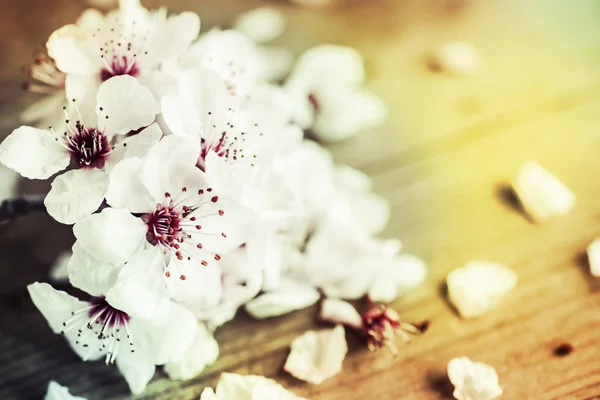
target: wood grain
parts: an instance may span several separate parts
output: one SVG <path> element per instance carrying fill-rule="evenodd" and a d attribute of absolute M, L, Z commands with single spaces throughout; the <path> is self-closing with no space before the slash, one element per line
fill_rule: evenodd
<path fill-rule="evenodd" d="M 391 114 L 386 127 L 331 147 L 336 160 L 361 168 L 373 178 L 375 190 L 388 198 L 393 206 L 393 217 L 385 235 L 402 239 L 407 251 L 421 256 L 431 268 L 425 285 L 406 294 L 393 305 L 407 321 L 430 320 L 431 326 L 427 334 L 400 348 L 399 356 L 367 352 L 360 337 L 349 334 L 350 350 L 342 373 L 318 386 L 307 385 L 280 372 L 292 338 L 315 326 L 316 307 L 268 321 L 253 321 L 241 311 L 235 321 L 216 331 L 221 347 L 221 358 L 199 378 L 183 383 L 171 382 L 159 374 L 139 399 L 197 399 L 204 386 L 215 384 L 221 371 L 260 374 L 273 377 L 299 394 L 315 400 L 358 399 L 447 399 L 453 396 L 444 368 L 452 357 L 464 355 L 496 366 L 507 399 L 600 399 L 600 345 L 597 338 L 600 325 L 600 282 L 589 275 L 585 248 L 600 232 L 600 5 L 594 1 L 565 2 L 558 0 L 449 1 L 435 0 L 341 0 L 327 10 L 299 9 L 282 2 L 228 0 L 212 1 L 166 0 L 171 10 L 193 10 L 201 13 L 204 29 L 216 24 L 224 25 L 238 12 L 266 2 L 282 8 L 290 21 L 286 35 L 278 41 L 300 51 L 321 41 L 355 45 L 365 56 L 370 87 L 389 103 Z M 25 284 L 44 279 L 52 259 L 73 241 L 69 230 L 45 216 L 30 216 L 0 230 L 0 399 L 40 399 L 50 378 L 71 387 L 73 393 L 92 399 L 129 399 L 128 388 L 118 373 L 100 363 L 81 363 L 60 337 L 53 335 L 27 296 Z M 3 137 L 18 125 L 17 111 L 33 99 L 17 91 L 21 78 L 18 71 L 53 28 L 73 20 L 84 6 L 73 0 L 27 1 L 7 3 L 0 17 L 0 116 Z M 446 300 L 443 282 L 447 272 L 474 258 L 506 263 L 519 273 L 520 283 L 495 312 L 473 321 L 461 321 Z M 529 222 L 516 207 L 507 188 L 518 167 L 526 160 L 537 160 L 564 181 L 577 195 L 578 204 L 570 214 L 537 226 Z M 477 77 L 461 78 L 433 73 L 424 67 L 423 56 L 445 40 L 464 40 L 477 46 L 486 62 Z M 556 357 L 554 348 L 564 342 L 572 343 L 574 351 L 566 357 Z M 48 186 L 23 181 L 22 192 L 44 190 Z M 152 0 L 148 6 L 164 3 Z"/>

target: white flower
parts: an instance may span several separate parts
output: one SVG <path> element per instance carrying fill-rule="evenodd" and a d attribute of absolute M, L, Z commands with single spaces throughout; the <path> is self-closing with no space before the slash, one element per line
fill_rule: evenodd
<path fill-rule="evenodd" d="M 238 201 L 259 213 L 276 209 L 286 208 L 292 198 L 286 188 L 282 177 L 270 168 L 273 150 L 278 149 L 275 145 L 277 138 L 269 129 L 284 129 L 283 122 L 273 125 L 256 122 L 264 119 L 254 116 L 237 107 L 238 101 L 229 92 L 225 84 L 214 71 L 196 68 L 188 71 L 182 76 L 179 94 L 167 96 L 162 98 L 163 117 L 170 130 L 176 135 L 195 139 L 200 149 L 197 155 L 197 165 L 206 172 L 209 183 L 216 190 Z M 277 112 L 272 107 L 271 112 Z"/>
<path fill-rule="evenodd" d="M 200 400 L 307 400 L 297 396 L 287 390 L 273 380 L 261 376 L 251 375 L 244 376 L 231 373 L 222 373 L 215 392 L 209 388 L 205 389 L 202 393 Z"/>
<path fill-rule="evenodd" d="M 53 331 L 64 335 L 75 352 L 85 361 L 105 357 L 106 364 L 115 362 L 127 381 L 133 393 L 141 393 L 154 374 L 155 366 L 181 359 L 192 343 L 196 333 L 196 322 L 192 314 L 183 307 L 173 303 L 168 303 L 164 315 L 148 319 L 137 317 L 136 307 L 115 307 L 109 299 L 101 295 L 93 295 L 89 301 L 85 302 L 53 288 L 49 284 L 35 282 L 27 287 L 33 302 L 47 320 Z M 111 278 L 105 276 L 103 281 L 90 276 L 87 284 L 92 292 L 99 293 L 111 285 Z M 123 306 L 129 305 L 122 301 Z"/>
<path fill-rule="evenodd" d="M 473 362 L 466 357 L 459 357 L 451 360 L 448 365 L 448 376 L 455 388 L 453 395 L 457 400 L 492 400 L 501 396 L 503 391 L 499 385 L 497 373 L 493 367 L 479 362 Z"/>
<path fill-rule="evenodd" d="M 72 162 L 77 168 L 70 170 L 55 179 L 51 190 L 45 200 L 45 204 L 50 215 L 58 221 L 67 224 L 71 224 L 96 211 L 104 199 L 108 183 L 108 177 L 104 171 L 116 159 L 127 156 L 129 152 L 139 152 L 142 140 L 157 141 L 161 133 L 156 125 L 150 125 L 154 120 L 152 105 L 153 99 L 151 93 L 134 78 L 127 76 L 119 76 L 111 79 L 102 84 L 97 94 L 97 117 L 88 124 L 78 115 L 69 115 L 65 107 L 65 129 L 63 133 L 52 129 L 44 130 L 23 126 L 12 132 L 0 146 L 0 162 L 29 179 L 47 179 L 68 167 Z M 124 136 L 130 132 L 146 127 L 139 134 L 129 137 Z M 113 152 L 113 147 L 118 146 L 124 149 L 129 144 L 130 149 Z"/>
<path fill-rule="evenodd" d="M 187 12 L 167 17 L 164 9 L 155 12 L 151 12 L 142 7 L 137 0 L 121 0 L 120 9 L 104 15 L 98 12 L 89 13 L 83 21 L 65 26 L 57 30 L 51 35 L 46 44 L 49 56 L 54 59 L 59 70 L 66 73 L 66 88 L 67 98 L 80 98 L 85 113 L 90 100 L 101 83 L 115 76 L 129 75 L 137 78 L 158 97 L 169 92 L 175 80 L 171 75 L 177 58 L 184 53 L 192 42 L 197 38 L 200 27 L 199 17 L 195 13 Z"/>
<path fill-rule="evenodd" d="M 195 339 L 192 345 L 188 350 L 182 359 L 165 365 L 165 371 L 171 380 L 188 380 L 198 375 L 208 366 L 215 362 L 219 353 L 219 347 L 217 342 L 212 335 L 202 323 L 199 323 Z"/>
<path fill-rule="evenodd" d="M 383 123 L 387 115 L 387 108 L 375 95 L 363 89 L 364 75 L 362 58 L 356 50 L 347 47 L 330 45 L 321 45 L 308 50 L 300 57 L 284 85 L 294 102 L 294 119 L 303 128 L 310 129 L 321 139 L 334 142 L 345 139 L 359 132 L 379 126 Z"/>
<path fill-rule="evenodd" d="M 48 276 L 49 281 L 56 283 L 68 281 L 68 264 L 70 261 L 72 255 L 72 251 L 62 251 L 56 258 L 50 268 Z"/>
<path fill-rule="evenodd" d="M 293 340 L 291 347 L 291 351 L 285 363 L 284 370 L 297 378 L 317 385 L 340 372 L 342 368 L 342 364 L 348 350 L 345 335 L 345 331 L 342 325 L 334 327 L 336 328 L 317 331 L 307 331 L 302 335 Z"/>
<path fill-rule="evenodd" d="M 195 166 L 201 143 L 188 137 L 167 136 L 152 148 L 145 159 L 133 157 L 124 160 L 115 166 L 111 174 L 106 200 L 113 207 L 79 221 L 74 227 L 74 233 L 81 247 L 98 260 L 117 264 L 126 262 L 139 253 L 144 254 L 145 265 L 137 266 L 130 262 L 126 264 L 113 290 L 128 296 L 130 287 L 144 288 L 148 296 L 158 303 L 170 297 L 185 304 L 208 308 L 218 303 L 221 293 L 221 276 L 218 261 L 221 257 L 219 253 L 225 253 L 245 242 L 247 234 L 251 231 L 252 215 L 248 210 L 215 191 L 208 185 L 203 172 Z"/>
<path fill-rule="evenodd" d="M 212 70 L 217 73 L 226 84 L 228 90 L 232 93 L 243 98 L 259 78 L 261 65 L 255 44 L 245 35 L 235 30 L 224 30 L 214 29 L 200 36 L 200 37 L 180 59 L 180 65 L 185 69 L 203 68 Z"/>
<path fill-rule="evenodd" d="M 87 400 L 81 397 L 70 395 L 68 388 L 61 385 L 54 381 L 50 381 L 48 387 L 46 395 L 44 400 Z"/>
<path fill-rule="evenodd" d="M 447 277 L 447 282 L 449 299 L 459 312 L 463 318 L 472 318 L 482 315 L 496 307 L 505 295 L 509 292 L 516 286 L 518 279 L 517 274 L 509 268 L 500 264 L 484 261 L 471 261 L 464 266 L 453 270 Z"/>
<path fill-rule="evenodd" d="M 0 201 L 11 198 L 15 195 L 19 178 L 19 174 L 8 168 L 0 164 Z"/>
<path fill-rule="evenodd" d="M 530 215 L 534 222 L 543 222 L 555 216 L 568 213 L 573 207 L 575 203 L 575 196 L 562 182 L 548 171 L 538 164 L 534 162 L 527 162 L 521 166 L 513 184 L 514 189 L 525 211 Z"/>

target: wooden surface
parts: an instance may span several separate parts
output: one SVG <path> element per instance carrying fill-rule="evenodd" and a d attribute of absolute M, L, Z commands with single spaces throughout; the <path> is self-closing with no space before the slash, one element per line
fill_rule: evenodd
<path fill-rule="evenodd" d="M 365 54 L 370 86 L 390 104 L 390 121 L 384 128 L 332 147 L 336 160 L 360 168 L 373 178 L 376 190 L 393 203 L 393 218 L 385 235 L 403 240 L 406 251 L 422 256 L 431 269 L 426 284 L 404 296 L 393 304 L 406 320 L 431 320 L 431 330 L 408 345 L 400 345 L 400 356 L 368 352 L 357 336 L 348 335 L 351 349 L 342 373 L 317 386 L 306 385 L 280 372 L 292 338 L 315 326 L 316 307 L 268 321 L 252 321 L 241 311 L 235 321 L 216 331 L 222 350 L 219 361 L 193 382 L 172 383 L 159 374 L 140 399 L 196 399 L 205 385 L 214 385 L 220 371 L 271 376 L 300 395 L 316 400 L 374 399 L 443 399 L 452 398 L 444 367 L 451 358 L 464 355 L 496 366 L 507 400 L 600 399 L 600 280 L 590 277 L 584 247 L 600 233 L 600 3 L 593 0 L 501 0 L 457 1 L 425 0 L 346 0 L 344 5 L 321 11 L 292 8 L 277 0 L 289 16 L 289 30 L 280 41 L 300 50 L 323 41 L 355 45 Z M 115 371 L 101 363 L 81 363 L 61 337 L 52 335 L 41 315 L 33 307 L 24 285 L 45 278 L 50 264 L 59 251 L 71 245 L 70 231 L 44 216 L 30 216 L 0 230 L 0 399 L 40 399 L 50 378 L 71 387 L 73 393 L 92 399 L 129 398 L 126 384 Z M 19 67 L 28 62 L 32 49 L 41 47 L 50 30 L 75 18 L 83 6 L 73 0 L 26 1 L 5 3 L 0 18 L 0 128 L 4 136 L 17 125 L 15 112 L 34 97 L 19 94 Z M 520 283 L 499 308 L 485 318 L 462 322 L 445 300 L 443 281 L 448 271 L 472 259 L 482 259 L 505 263 L 519 272 Z M 564 181 L 577 194 L 577 206 L 570 214 L 536 227 L 519 212 L 506 188 L 519 166 L 528 159 L 537 160 Z M 423 54 L 445 40 L 465 40 L 480 49 L 485 65 L 476 77 L 460 78 L 431 73 L 423 65 Z M 203 17 L 203 28 L 228 22 L 233 14 L 263 2 L 252 0 L 170 0 L 165 2 L 172 10 L 195 10 Z M 571 342 L 575 352 L 559 359 L 552 351 L 561 342 Z M 22 190 L 30 193 L 46 186 L 23 181 Z"/>

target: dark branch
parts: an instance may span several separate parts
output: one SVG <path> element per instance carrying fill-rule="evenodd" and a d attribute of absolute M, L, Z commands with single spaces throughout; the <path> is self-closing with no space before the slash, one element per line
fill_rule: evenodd
<path fill-rule="evenodd" d="M 3 200 L 0 204 L 0 223 L 9 221 L 19 216 L 27 215 L 33 212 L 46 212 L 43 195 L 36 195 L 28 196 L 26 195 L 19 198 Z"/>

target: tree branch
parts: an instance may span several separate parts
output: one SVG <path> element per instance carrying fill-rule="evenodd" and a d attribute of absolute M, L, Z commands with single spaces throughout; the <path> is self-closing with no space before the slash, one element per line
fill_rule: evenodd
<path fill-rule="evenodd" d="M 46 208 L 44 204 L 44 195 L 25 195 L 19 198 L 3 200 L 0 204 L 0 223 L 6 222 L 14 219 L 17 217 L 27 215 L 34 212 L 46 212 Z"/>

